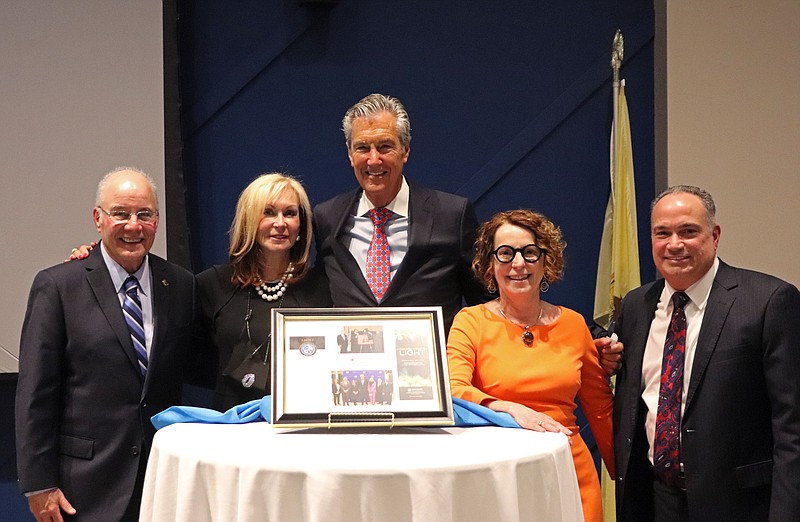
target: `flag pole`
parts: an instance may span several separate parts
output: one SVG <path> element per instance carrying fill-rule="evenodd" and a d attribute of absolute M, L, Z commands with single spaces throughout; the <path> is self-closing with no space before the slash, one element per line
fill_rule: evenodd
<path fill-rule="evenodd" d="M 607 207 L 598 266 L 598 275 L 595 299 L 595 321 L 602 319 L 606 321 L 605 328 L 609 327 L 618 310 L 619 303 L 628 291 L 639 285 L 638 245 L 636 231 L 635 186 L 634 182 L 630 132 L 630 124 L 624 90 L 624 83 L 619 79 L 624 51 L 624 42 L 621 30 L 617 29 L 612 43 L 611 64 L 613 72 L 613 110 L 610 155 L 611 190 Z M 615 484 L 603 463 L 601 474 L 601 491 L 604 522 L 616 521 Z M 616 379 L 612 377 L 612 387 Z"/>
<path fill-rule="evenodd" d="M 619 101 L 620 73 L 624 52 L 624 40 L 620 28 L 616 32 L 612 42 L 611 59 L 611 65 L 613 73 L 613 98 L 612 136 L 611 151 L 612 151 L 610 163 L 611 189 L 612 203 L 614 199 L 615 189 L 615 179 L 617 171 L 616 160 L 615 155 L 613 151 L 617 151 L 618 135 L 618 115 Z"/>

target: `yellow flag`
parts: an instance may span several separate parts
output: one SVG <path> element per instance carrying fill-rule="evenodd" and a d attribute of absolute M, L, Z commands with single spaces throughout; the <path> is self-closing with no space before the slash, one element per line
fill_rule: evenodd
<path fill-rule="evenodd" d="M 615 141 L 612 134 L 611 186 L 612 190 L 607 205 L 597 273 L 594 314 L 594 319 L 599 325 L 607 327 L 615 310 L 627 292 L 640 286 L 640 270 L 639 265 L 633 160 L 629 119 L 623 80 L 619 89 L 617 112 L 614 124 L 617 130 Z"/>
<path fill-rule="evenodd" d="M 594 321 L 607 329 L 623 297 L 631 290 L 640 286 L 640 274 L 637 231 L 636 204 L 633 161 L 631 142 L 630 125 L 623 80 L 619 88 L 617 108 L 614 120 L 615 133 L 612 129 L 611 152 L 611 191 L 606 211 L 597 274 L 594 313 Z M 616 520 L 615 499 L 615 484 L 603 464 L 601 475 L 601 491 L 603 499 L 603 522 L 612 522 Z"/>

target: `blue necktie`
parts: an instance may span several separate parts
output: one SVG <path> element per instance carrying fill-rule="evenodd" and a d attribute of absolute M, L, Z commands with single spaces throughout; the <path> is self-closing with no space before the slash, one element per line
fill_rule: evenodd
<path fill-rule="evenodd" d="M 138 293 L 139 283 L 135 276 L 129 276 L 125 281 L 123 287 L 125 292 L 125 296 L 122 307 L 126 322 L 129 328 L 141 372 L 143 376 L 146 374 L 148 362 L 145 337 L 143 316 L 141 302 Z"/>

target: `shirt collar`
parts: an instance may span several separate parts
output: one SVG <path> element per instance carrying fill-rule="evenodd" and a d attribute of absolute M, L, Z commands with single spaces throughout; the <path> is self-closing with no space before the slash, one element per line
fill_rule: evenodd
<path fill-rule="evenodd" d="M 384 208 L 388 209 L 398 216 L 403 217 L 408 217 L 409 197 L 409 187 L 403 175 L 401 186 L 399 191 L 395 198 L 388 204 Z M 355 216 L 365 216 L 369 210 L 376 207 L 369 200 L 363 190 L 361 195 Z"/>
<path fill-rule="evenodd" d="M 149 255 L 145 257 L 145 260 L 140 267 L 135 273 L 130 274 L 110 256 L 102 240 L 100 244 L 103 259 L 111 277 L 116 293 L 120 292 L 126 279 L 130 275 L 134 275 L 139 282 L 139 290 L 145 295 L 150 295 L 150 278 Z"/>
<path fill-rule="evenodd" d="M 716 256 L 712 267 L 696 282 L 685 290 L 691 301 L 699 310 L 703 310 L 707 304 L 711 289 L 719 267 L 719 260 Z M 666 298 L 670 300 L 672 295 L 676 290 L 670 286 L 665 280 L 665 287 L 662 295 L 662 299 Z"/>

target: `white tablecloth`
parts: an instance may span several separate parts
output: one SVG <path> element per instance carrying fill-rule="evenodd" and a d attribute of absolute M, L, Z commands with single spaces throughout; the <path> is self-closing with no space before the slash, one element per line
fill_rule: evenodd
<path fill-rule="evenodd" d="M 239 425 L 175 424 L 157 431 L 148 465 L 140 520 L 159 521 L 401 522 L 582 521 L 579 491 L 567 439 L 564 435 L 498 427 L 301 430 L 278 430 L 265 422 Z"/>

